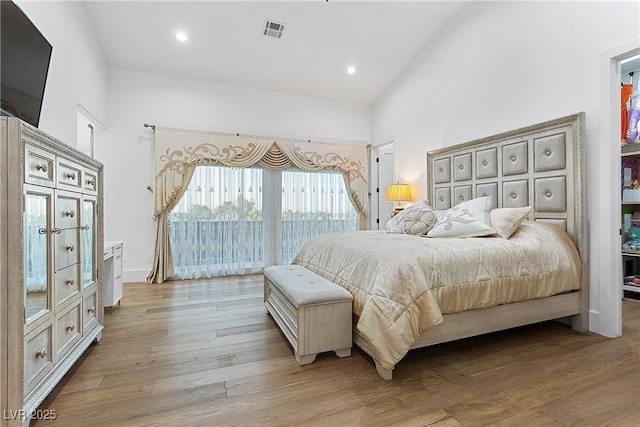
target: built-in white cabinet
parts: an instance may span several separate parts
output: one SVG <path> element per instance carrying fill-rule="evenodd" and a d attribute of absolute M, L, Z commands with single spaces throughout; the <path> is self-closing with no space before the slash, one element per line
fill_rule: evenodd
<path fill-rule="evenodd" d="M 0 316 L 0 403 L 2 407 L 2 426 L 28 425 L 38 406 L 92 342 L 100 341 L 103 325 L 102 283 L 103 279 L 103 245 L 102 194 L 101 190 L 102 164 L 16 118 L 1 117 L 0 122 L 0 254 L 2 258 L 0 278 L 0 312 L 7 315 Z"/>
<path fill-rule="evenodd" d="M 104 290 L 104 306 L 113 308 L 114 306 L 119 305 L 121 299 L 123 295 L 123 281 L 122 277 L 123 257 L 123 250 L 124 242 L 120 241 L 106 241 L 104 244 L 104 267 L 105 271 Z"/>

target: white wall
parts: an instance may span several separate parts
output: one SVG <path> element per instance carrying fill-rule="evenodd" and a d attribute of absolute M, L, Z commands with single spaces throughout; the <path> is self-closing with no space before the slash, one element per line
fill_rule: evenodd
<path fill-rule="evenodd" d="M 109 77 L 109 128 L 96 138 L 96 158 L 105 164 L 105 240 L 125 240 L 124 271 L 125 282 L 144 281 L 151 265 L 148 257 L 153 251 L 155 224 L 152 220 L 152 194 L 145 188 L 154 183 L 153 160 L 153 135 L 150 129 L 142 127 L 144 123 L 166 127 L 331 141 L 338 141 L 367 144 L 369 137 L 368 107 L 344 104 L 302 97 L 119 69 L 111 69 Z"/>
<path fill-rule="evenodd" d="M 592 329 L 598 331 L 598 316 L 602 292 L 612 292 L 616 285 L 607 277 L 601 277 L 607 266 L 598 263 L 607 258 L 597 243 L 610 238 L 610 229 L 598 227 L 602 200 L 608 201 L 609 194 L 599 194 L 599 185 L 593 177 L 599 177 L 598 151 L 618 149 L 619 140 L 600 140 L 599 62 L 601 53 L 638 38 L 639 6 L 637 2 L 481 2 L 472 4 L 455 17 L 433 42 L 426 46 L 399 78 L 371 106 L 371 143 L 376 144 L 394 138 L 399 180 L 413 184 L 413 194 L 426 199 L 426 152 L 432 149 L 464 142 L 579 112 L 586 111 L 587 163 L 588 178 L 587 187 L 590 245 L 590 274 Z M 620 183 L 611 182 L 611 189 Z"/>
<path fill-rule="evenodd" d="M 27 1 L 21 0 L 16 2 L 53 47 L 39 125 L 40 129 L 70 145 L 76 146 L 76 119 L 79 104 L 101 122 L 106 125 L 107 115 L 107 92 L 108 68 L 87 17 L 80 2 L 64 1 Z"/>

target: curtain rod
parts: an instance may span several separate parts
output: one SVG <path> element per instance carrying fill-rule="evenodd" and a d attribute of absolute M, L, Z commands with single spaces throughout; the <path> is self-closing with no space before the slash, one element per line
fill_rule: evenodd
<path fill-rule="evenodd" d="M 334 145 L 363 145 L 356 142 L 344 142 L 324 141 L 307 139 L 297 138 L 275 137 L 270 136 L 256 135 L 236 133 L 224 132 L 202 131 L 196 131 L 199 132 L 213 134 L 217 135 L 234 136 L 238 137 L 242 136 L 251 138 L 264 139 L 282 139 L 289 140 L 297 142 L 303 142 L 323 144 Z M 155 132 L 156 125 L 144 123 L 144 127 L 151 127 Z M 190 132 L 190 130 L 178 128 L 168 128 L 173 130 Z"/>

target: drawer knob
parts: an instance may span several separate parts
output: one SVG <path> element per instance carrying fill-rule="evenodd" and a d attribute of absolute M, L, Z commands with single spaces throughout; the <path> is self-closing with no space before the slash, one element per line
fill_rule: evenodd
<path fill-rule="evenodd" d="M 88 179 L 86 182 L 87 185 L 95 186 L 95 180 L 93 179 Z"/>
<path fill-rule="evenodd" d="M 75 250 L 75 249 L 74 245 L 67 245 L 66 248 L 66 250 L 71 252 Z"/>
<path fill-rule="evenodd" d="M 69 217 L 73 218 L 75 216 L 75 212 L 72 210 L 68 211 L 65 211 L 64 214 L 65 217 Z"/>
<path fill-rule="evenodd" d="M 65 328 L 69 331 L 73 331 L 75 330 L 75 326 L 74 324 L 70 324 Z"/>
<path fill-rule="evenodd" d="M 46 173 L 48 171 L 48 167 L 46 163 L 42 163 L 44 164 L 38 164 L 35 166 L 36 170 L 41 171 Z"/>
<path fill-rule="evenodd" d="M 47 352 L 46 348 L 42 348 L 42 349 L 37 351 L 36 353 L 36 357 L 43 358 L 45 358 L 47 356 Z"/>
<path fill-rule="evenodd" d="M 64 178 L 72 180 L 75 180 L 76 178 L 76 174 L 74 173 L 65 173 L 64 176 Z"/>
<path fill-rule="evenodd" d="M 66 283 L 68 285 L 74 285 L 75 283 L 75 282 L 74 278 L 71 278 L 67 280 Z"/>
<path fill-rule="evenodd" d="M 95 314 L 95 306 L 93 306 L 87 310 L 88 312 L 93 314 L 94 312 Z"/>

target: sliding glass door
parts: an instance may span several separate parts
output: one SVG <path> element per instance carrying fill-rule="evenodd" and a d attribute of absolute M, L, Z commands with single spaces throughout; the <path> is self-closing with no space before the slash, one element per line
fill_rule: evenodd
<path fill-rule="evenodd" d="M 357 215 L 347 195 L 342 174 L 330 172 L 277 171 L 247 168 L 237 169 L 215 166 L 198 166 L 195 171 L 185 195 L 169 216 L 173 257 L 176 278 L 184 279 L 257 273 L 267 265 L 289 263 L 306 240 L 315 235 L 353 230 L 357 230 Z"/>
<path fill-rule="evenodd" d="M 282 264 L 289 264 L 305 241 L 311 237 L 322 234 L 357 230 L 358 216 L 350 201 L 346 192 L 343 176 L 339 173 L 323 172 L 312 173 L 299 171 L 284 171 L 282 175 Z"/>
<path fill-rule="evenodd" d="M 262 271 L 264 264 L 262 208 L 262 169 L 233 169 L 224 167 L 202 166 L 196 168 L 189 186 L 182 199 L 169 216 L 175 276 L 182 279 L 256 273 Z"/>

